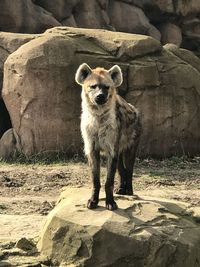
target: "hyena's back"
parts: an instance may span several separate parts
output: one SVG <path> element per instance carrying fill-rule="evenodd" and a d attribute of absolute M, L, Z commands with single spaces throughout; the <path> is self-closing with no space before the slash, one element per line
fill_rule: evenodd
<path fill-rule="evenodd" d="M 118 95 L 117 94 L 116 105 L 116 115 L 118 127 L 119 139 L 119 153 L 120 153 L 134 146 L 135 142 L 139 142 L 138 141 L 141 131 L 141 126 L 139 113 L 137 109 L 132 105 L 131 104 L 126 102 L 123 98 Z"/>

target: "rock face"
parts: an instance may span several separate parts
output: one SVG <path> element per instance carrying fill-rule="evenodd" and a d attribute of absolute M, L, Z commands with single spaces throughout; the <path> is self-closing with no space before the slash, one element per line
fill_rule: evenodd
<path fill-rule="evenodd" d="M 62 193 L 57 205 L 51 213 L 49 214 L 38 245 L 39 250 L 45 255 L 49 257 L 55 266 L 113 266 L 117 267 L 126 266 L 131 266 L 168 267 L 166 266 L 179 267 L 198 266 L 200 261 L 200 225 L 194 221 L 199 210 L 194 212 L 188 209 L 187 205 L 176 201 L 170 202 L 164 199 L 153 199 L 144 196 L 140 198 L 122 196 L 116 198 L 120 208 L 114 212 L 106 210 L 104 206 L 104 200 L 102 197 L 99 206 L 96 210 L 87 210 L 86 205 L 90 190 L 81 188 L 70 188 Z"/>
<path fill-rule="evenodd" d="M 37 37 L 37 35 L 25 34 L 17 34 L 2 32 L 0 32 L 0 115 L 0 139 L 4 133 L 9 129 L 12 127 L 12 126 L 9 114 L 4 102 L 2 98 L 3 75 L 4 64 L 8 56 L 17 49 L 23 44 Z M 0 155 L 5 155 L 5 150 L 8 148 L 4 147 L 2 152 L 0 148 Z M 1 145 L 2 148 L 5 145 Z M 7 152 L 6 155 L 8 154 Z"/>
<path fill-rule="evenodd" d="M 158 30 L 152 25 L 149 22 L 144 13 L 140 8 L 133 6 L 132 6 L 127 3 L 122 2 L 118 1 L 112 1 L 108 10 L 111 22 L 111 23 L 117 31 L 125 32 L 142 34 L 149 35 L 155 38 L 156 39 L 160 40 L 160 34 Z M 130 23 L 130 19 L 135 22 L 134 23 Z"/>
<path fill-rule="evenodd" d="M 182 42 L 182 33 L 180 28 L 176 25 L 172 23 L 164 23 L 163 25 L 162 23 L 159 29 L 162 35 L 162 40 L 161 40 L 163 44 L 165 44 L 169 43 L 174 44 L 178 46 L 180 46 Z"/>
<path fill-rule="evenodd" d="M 17 140 L 17 146 L 22 154 L 31 155 L 46 152 L 64 152 L 72 154 L 82 151 L 82 143 L 80 133 L 80 125 L 81 101 L 80 96 L 81 88 L 74 83 L 74 74 L 79 65 L 84 62 L 88 63 L 91 67 L 101 66 L 108 68 L 117 63 L 121 66 L 124 76 L 124 81 L 119 91 L 130 103 L 135 104 L 141 113 L 143 125 L 143 133 L 139 151 L 139 156 L 143 157 L 147 156 L 164 157 L 175 155 L 197 155 L 200 151 L 200 145 L 199 141 L 200 135 L 200 103 L 200 60 L 192 53 L 172 45 L 162 48 L 159 42 L 150 37 L 142 35 L 136 35 L 99 30 L 80 29 L 61 27 L 52 29 L 23 45 L 8 57 L 5 63 L 4 74 L 3 97 L 10 116 Z"/>
<path fill-rule="evenodd" d="M 54 1 L 42 0 L 11 0 L 5 0 L 0 2 L 0 30 L 5 31 L 28 33 L 42 33 L 47 29 L 56 26 L 71 26 L 73 27 L 105 29 L 116 31 L 120 31 L 138 34 L 146 34 L 162 41 L 166 45 L 166 41 L 192 50 L 199 54 L 200 36 L 199 30 L 200 26 L 200 22 L 199 18 L 200 12 L 200 2 L 196 0 L 192 0 L 188 1 L 184 0 L 120 0 L 116 1 L 112 0 L 58 0 Z M 163 24 L 174 24 L 172 28 L 165 26 L 163 30 Z"/>
<path fill-rule="evenodd" d="M 3 134 L 3 135 L 0 140 L 0 159 L 8 159 L 13 157 L 18 150 L 17 151 L 16 143 L 16 139 L 12 128 L 8 130 Z"/>
<path fill-rule="evenodd" d="M 51 14 L 42 8 L 36 5 L 30 0 L 18 0 L 13 2 L 12 0 L 8 0 L 4 1 L 1 1 L 0 18 L 1 16 L 0 22 L 0 26 L 1 30 L 12 32 L 32 33 L 36 33 L 43 32 L 45 29 L 61 25 Z"/>

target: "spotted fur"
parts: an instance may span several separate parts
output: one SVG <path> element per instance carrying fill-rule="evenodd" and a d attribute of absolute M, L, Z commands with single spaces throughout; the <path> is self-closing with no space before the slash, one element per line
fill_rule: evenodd
<path fill-rule="evenodd" d="M 102 68 L 91 69 L 88 65 L 84 63 L 78 69 L 76 73 L 76 80 L 82 87 L 82 104 L 81 127 L 81 131 L 84 142 L 84 147 L 85 153 L 88 158 L 89 164 L 91 168 L 91 174 L 93 182 L 93 193 L 88 202 L 88 208 L 96 208 L 98 204 L 100 185 L 100 170 L 99 156 L 100 152 L 105 154 L 107 158 L 107 179 L 105 187 L 106 191 L 106 207 L 112 210 L 117 208 L 113 195 L 114 176 L 117 168 L 120 176 L 120 184 L 118 189 L 116 192 L 120 194 L 133 194 L 132 183 L 132 176 L 134 163 L 141 130 L 140 118 L 137 109 L 132 105 L 126 102 L 122 97 L 117 94 L 117 88 L 122 82 L 122 73 L 120 68 L 116 65 L 109 70 Z"/>

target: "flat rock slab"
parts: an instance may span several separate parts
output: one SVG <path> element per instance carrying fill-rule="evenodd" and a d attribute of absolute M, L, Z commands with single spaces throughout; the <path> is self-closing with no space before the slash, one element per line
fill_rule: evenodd
<path fill-rule="evenodd" d="M 194 211 L 185 203 L 158 198 L 149 197 L 125 196 L 115 196 L 119 209 L 113 212 L 105 209 L 104 204 L 104 193 L 102 193 L 99 206 L 96 210 L 88 210 L 86 206 L 87 201 L 90 194 L 90 189 L 84 188 L 69 188 L 61 194 L 56 206 L 49 215 L 38 244 L 38 248 L 44 255 L 49 257 L 54 265 L 59 266 L 68 266 L 72 264 L 76 266 L 136 266 L 163 267 L 168 266 L 177 267 L 200 266 L 200 226 L 195 218 L 198 218 L 199 208 Z"/>

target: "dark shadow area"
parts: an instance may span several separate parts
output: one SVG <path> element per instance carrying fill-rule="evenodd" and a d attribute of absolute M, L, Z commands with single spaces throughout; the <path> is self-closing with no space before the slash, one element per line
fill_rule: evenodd
<path fill-rule="evenodd" d="M 4 99 L 0 99 L 0 139 L 2 136 L 8 129 L 12 128 L 12 126 L 10 116 L 3 100 Z"/>

